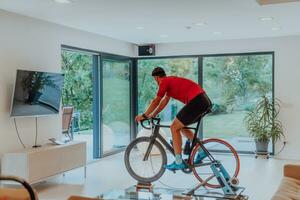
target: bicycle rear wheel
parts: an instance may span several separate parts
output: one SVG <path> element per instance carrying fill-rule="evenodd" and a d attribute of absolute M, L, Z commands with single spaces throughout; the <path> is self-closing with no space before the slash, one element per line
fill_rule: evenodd
<path fill-rule="evenodd" d="M 220 161 L 232 179 L 233 178 L 237 178 L 240 168 L 240 162 L 239 157 L 237 153 L 233 147 L 230 144 L 223 140 L 215 138 L 211 138 L 209 139 L 203 140 L 202 143 L 204 146 L 217 161 Z M 198 180 L 202 183 L 209 177 L 213 175 L 212 168 L 211 170 L 210 165 L 205 165 L 203 166 L 197 166 L 192 169 L 193 173 Z M 195 163 L 195 161 L 201 147 L 198 143 L 193 149 L 191 155 L 190 159 L 190 163 Z M 207 187 L 214 188 L 218 188 L 222 187 L 219 183 L 215 176 L 205 184 Z M 211 162 L 208 157 L 205 157 L 200 163 L 205 164 Z"/>
<path fill-rule="evenodd" d="M 127 170 L 132 177 L 138 181 L 143 182 L 153 182 L 157 180 L 162 176 L 165 171 L 164 164 L 165 166 L 167 162 L 167 158 L 165 150 L 159 142 L 155 141 L 151 150 L 148 160 L 143 161 L 144 156 L 150 143 L 150 137 L 139 137 L 131 142 L 126 149 L 124 159 Z"/>

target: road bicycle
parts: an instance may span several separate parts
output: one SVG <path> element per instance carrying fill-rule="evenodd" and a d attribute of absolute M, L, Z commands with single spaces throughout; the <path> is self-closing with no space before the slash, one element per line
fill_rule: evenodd
<path fill-rule="evenodd" d="M 194 130 L 194 137 L 189 146 L 190 150 L 187 154 L 187 158 L 183 160 L 187 166 L 187 168 L 181 171 L 185 173 L 192 173 L 200 183 L 201 186 L 213 188 L 222 188 L 225 194 L 233 194 L 238 184 L 238 180 L 237 178 L 240 168 L 240 159 L 235 149 L 227 142 L 221 139 L 215 138 L 200 140 L 197 135 L 203 116 L 212 111 L 208 110 L 201 116 L 196 125 L 196 127 L 183 127 L 186 129 Z M 139 182 L 144 183 L 150 183 L 159 179 L 165 172 L 165 166 L 167 163 L 168 157 L 175 156 L 173 147 L 167 141 L 159 132 L 160 128 L 170 128 L 170 126 L 160 124 L 160 118 L 149 118 L 141 121 L 142 128 L 151 129 L 151 135 L 139 137 L 133 140 L 127 147 L 125 151 L 124 159 L 127 170 L 131 176 Z M 197 154 L 200 154 L 201 160 L 196 162 Z"/>

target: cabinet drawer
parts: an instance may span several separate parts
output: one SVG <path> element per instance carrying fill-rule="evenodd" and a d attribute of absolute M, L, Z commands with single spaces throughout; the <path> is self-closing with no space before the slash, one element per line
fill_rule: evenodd
<path fill-rule="evenodd" d="M 46 151 L 39 151 L 28 154 L 28 170 L 29 178 L 30 178 L 29 182 L 33 182 L 42 179 L 42 178 L 57 174 L 60 170 L 60 157 L 61 157 L 59 149 L 50 149 Z"/>

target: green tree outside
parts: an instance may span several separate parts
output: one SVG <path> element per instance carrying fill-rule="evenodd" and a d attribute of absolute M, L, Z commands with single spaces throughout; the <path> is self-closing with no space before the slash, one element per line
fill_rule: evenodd
<path fill-rule="evenodd" d="M 93 88 L 92 83 L 92 61 L 93 63 L 92 55 L 84 54 L 66 50 L 62 50 L 62 55 L 61 53 L 62 61 L 62 71 L 64 74 L 64 86 L 62 92 L 62 104 L 66 106 L 74 106 L 75 112 L 80 112 L 80 118 L 79 123 L 80 130 L 93 129 L 93 118 L 92 107 L 93 97 L 92 92 Z"/>

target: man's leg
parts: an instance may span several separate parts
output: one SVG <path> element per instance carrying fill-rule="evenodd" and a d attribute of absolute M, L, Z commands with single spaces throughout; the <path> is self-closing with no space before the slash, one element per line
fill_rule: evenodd
<path fill-rule="evenodd" d="M 205 152 L 203 151 L 201 147 L 198 149 L 198 153 L 194 161 L 194 164 L 200 164 L 205 157 L 207 156 Z M 191 130 L 187 129 L 183 129 L 181 130 L 184 135 L 191 141 L 193 140 L 194 134 Z"/>
<path fill-rule="evenodd" d="M 180 131 L 184 126 L 176 117 L 170 127 L 172 133 L 173 147 L 176 155 L 177 154 L 181 154 L 182 148 L 182 139 Z"/>
<path fill-rule="evenodd" d="M 182 134 L 185 135 L 191 142 L 193 140 L 194 134 L 190 129 L 181 129 Z"/>
<path fill-rule="evenodd" d="M 173 142 L 173 146 L 175 154 L 175 162 L 171 163 L 173 164 L 166 165 L 166 169 L 173 170 L 177 170 L 186 168 L 186 164 L 182 162 L 182 157 L 181 153 L 182 149 L 182 139 L 180 130 L 185 126 L 176 118 L 175 119 L 170 127 L 171 129 Z"/>

